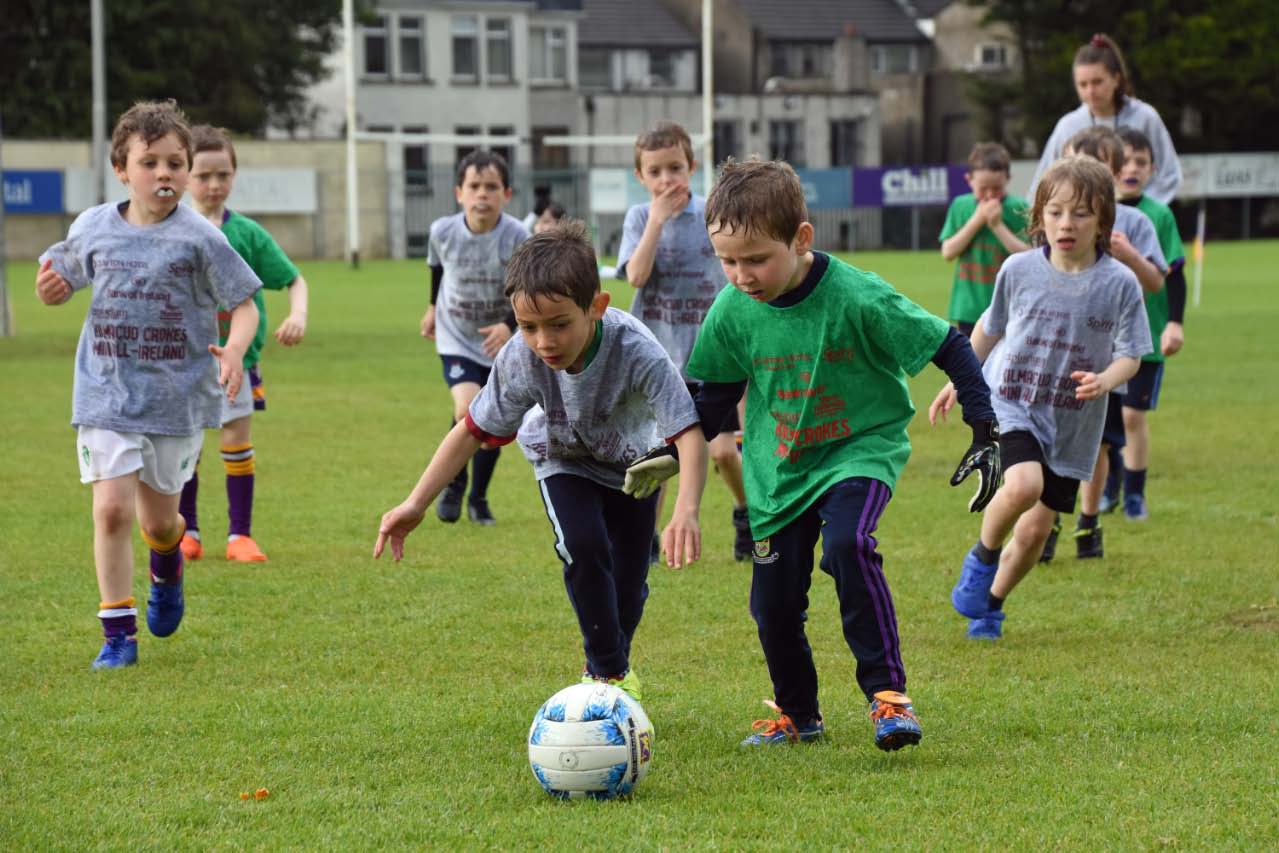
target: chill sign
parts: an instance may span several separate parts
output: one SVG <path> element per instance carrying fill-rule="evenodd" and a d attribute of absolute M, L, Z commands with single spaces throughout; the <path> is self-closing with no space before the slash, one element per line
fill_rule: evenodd
<path fill-rule="evenodd" d="M 936 165 L 917 167 L 860 168 L 853 171 L 853 202 L 855 207 L 921 206 L 946 205 L 955 196 L 968 190 L 963 179 L 965 166 Z"/>

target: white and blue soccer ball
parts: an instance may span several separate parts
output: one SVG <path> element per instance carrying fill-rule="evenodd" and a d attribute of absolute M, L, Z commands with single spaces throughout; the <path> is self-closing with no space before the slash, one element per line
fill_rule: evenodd
<path fill-rule="evenodd" d="M 608 799 L 629 794 L 646 775 L 652 760 L 653 726 L 639 703 L 618 687 L 600 682 L 573 684 L 555 694 L 536 712 L 528 736 L 529 761 L 534 775 L 547 793 L 563 799 Z"/>

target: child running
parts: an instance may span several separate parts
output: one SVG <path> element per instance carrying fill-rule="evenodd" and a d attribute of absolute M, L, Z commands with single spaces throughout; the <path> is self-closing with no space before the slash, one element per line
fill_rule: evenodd
<path fill-rule="evenodd" d="M 421 335 L 435 341 L 453 401 L 453 425 L 463 420 L 472 401 L 487 380 L 495 357 L 517 325 L 503 292 L 506 268 L 514 249 L 530 236 L 522 224 L 503 210 L 512 197 L 509 167 L 501 154 L 477 149 L 459 161 L 456 173 L 455 199 L 463 211 L 434 221 L 430 229 L 427 262 L 431 271 L 430 304 L 421 322 Z M 499 447 L 485 447 L 474 453 L 470 493 L 467 503 L 468 519 L 483 526 L 496 524 L 486 496 L 500 453 Z M 468 476 L 464 466 L 441 496 L 436 508 L 439 520 L 451 524 L 459 519 Z"/>
<path fill-rule="evenodd" d="M 950 482 L 955 486 L 975 471 L 981 482 L 969 508 L 979 511 L 992 496 L 1000 476 L 989 390 L 966 337 L 903 296 L 880 278 L 811 248 L 814 234 L 798 175 L 784 162 L 728 160 L 705 206 L 708 232 L 728 281 L 709 311 L 687 364 L 689 374 L 703 380 L 697 401 L 704 432 L 712 436 L 745 389 L 748 393 L 743 449 L 750 524 L 755 536 L 750 605 L 772 682 L 776 719 L 758 721 L 743 747 L 811 741 L 824 735 L 816 671 L 805 628 L 815 543 L 822 539 L 821 569 L 834 578 L 845 640 L 857 660 L 856 679 L 870 706 L 876 746 L 887 751 L 918 743 L 923 733 L 908 696 L 894 608 L 874 534 L 911 449 L 906 429 L 914 411 L 905 380 L 933 361 L 954 380 L 974 438 Z M 638 491 L 670 471 L 647 459 L 632 468 L 631 481 Z"/>
<path fill-rule="evenodd" d="M 698 383 L 687 376 L 687 362 L 699 329 L 714 298 L 724 285 L 723 273 L 706 231 L 704 219 L 705 199 L 691 192 L 690 179 L 696 168 L 690 136 L 678 123 L 663 121 L 637 138 L 634 153 L 635 174 L 650 196 L 649 202 L 632 206 L 626 214 L 618 257 L 617 275 L 637 289 L 630 312 L 652 331 L 688 380 L 690 393 L 696 394 Z M 742 562 L 751 556 L 752 544 L 742 473 L 742 462 L 733 432 L 739 428 L 735 410 L 710 440 L 710 458 L 730 492 L 733 503 L 734 559 Z"/>
<path fill-rule="evenodd" d="M 993 391 L 992 402 L 1002 430 L 999 441 L 1004 481 L 983 515 L 979 540 L 963 559 L 961 575 L 950 596 L 956 611 L 970 619 L 967 634 L 972 639 L 1000 639 L 1006 598 L 1037 562 L 1058 513 L 1072 513 L 1079 486 L 1093 471 L 1106 414 L 1106 394 L 1136 374 L 1139 357 L 1150 350 L 1150 337 L 1140 288 L 1132 271 L 1108 253 L 1115 212 L 1113 175 L 1093 158 L 1075 156 L 1060 160 L 1046 171 L 1036 190 L 1029 233 L 1038 249 L 1009 257 L 998 275 L 992 302 L 975 326 L 972 343 Z M 955 389 L 948 383 L 929 407 L 930 423 L 944 418 L 955 402 Z"/>
<path fill-rule="evenodd" d="M 128 201 L 91 207 L 76 218 L 65 239 L 42 254 L 35 290 L 45 305 L 63 304 L 77 291 L 91 287 L 92 297 L 77 348 L 72 411 L 81 481 L 93 487 L 94 559 L 101 601 L 99 613 L 105 641 L 91 668 L 97 670 L 124 667 L 138 662 L 133 574 L 132 528 L 135 517 L 150 551 L 150 589 L 146 622 L 153 636 L 166 637 L 177 631 L 184 614 L 182 537 L 185 525 L 177 507 L 182 486 L 194 470 L 205 430 L 221 425 L 220 383 L 228 400 L 237 398 L 243 379 L 243 361 L 258 322 L 253 296 L 262 285 L 218 230 L 180 200 L 188 180 L 193 154 L 189 124 L 174 102 L 138 102 L 120 117 L 112 132 L 110 156 L 115 175 L 128 189 Z M 224 344 L 218 345 L 217 305 L 231 306 L 230 331 Z"/>
<path fill-rule="evenodd" d="M 940 236 L 942 258 L 948 261 L 957 261 L 948 315 L 962 333 L 969 336 L 977 319 L 990 303 L 995 277 L 1002 263 L 1009 255 L 1030 248 L 1025 240 L 1026 201 L 1007 192 L 1011 166 L 1008 151 L 997 143 L 978 143 L 970 153 L 965 179 L 972 191 L 952 199 Z"/>
<path fill-rule="evenodd" d="M 237 158 L 228 130 L 200 124 L 191 130 L 195 154 L 188 187 L 195 209 L 221 231 L 262 282 L 264 289 L 287 289 L 290 311 L 275 333 L 275 339 L 285 346 L 300 344 L 306 332 L 309 288 L 297 269 L 269 233 L 255 221 L 226 207 L 238 167 Z M 220 450 L 226 474 L 229 528 L 225 555 L 227 560 L 245 562 L 266 562 L 267 556 L 251 536 L 255 481 L 255 452 L 251 437 L 252 412 L 266 409 L 266 397 L 259 370 L 260 355 L 268 334 L 265 302 L 261 289 L 253 295 L 259 317 L 256 333 L 245 355 L 244 371 L 249 381 L 242 384 L 236 399 L 223 402 Z M 181 546 L 185 560 L 200 560 L 204 552 L 198 521 L 198 496 L 199 476 L 196 470 L 183 488 L 179 506 L 187 527 Z M 220 309 L 218 316 L 222 344 L 229 332 L 230 313 Z"/>
<path fill-rule="evenodd" d="M 512 304 L 520 332 L 498 354 L 487 382 L 442 443 L 407 499 L 383 516 L 373 554 L 376 559 L 389 542 L 394 559 L 402 558 L 405 538 L 420 523 L 429 504 L 481 448 L 518 440 L 533 467 L 561 560 L 565 585 L 581 629 L 586 661 L 583 680 L 608 680 L 640 700 L 641 683 L 631 664 L 631 645 L 648 596 L 649 544 L 656 517 L 656 498 L 635 499 L 621 491 L 627 466 L 657 444 L 673 443 L 685 460 L 672 519 L 663 534 L 668 564 L 682 566 L 699 559 L 701 543 L 697 517 L 706 471 L 706 447 L 695 410 L 679 372 L 653 335 L 631 315 L 608 307 L 609 293 L 601 291 L 595 256 L 580 221 L 534 236 L 512 253 L 504 289 Z"/>

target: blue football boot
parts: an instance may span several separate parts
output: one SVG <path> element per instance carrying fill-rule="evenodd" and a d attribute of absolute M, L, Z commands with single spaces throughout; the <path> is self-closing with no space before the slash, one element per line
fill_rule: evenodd
<path fill-rule="evenodd" d="M 988 597 L 998 565 L 984 563 L 978 558 L 975 547 L 967 553 L 963 561 L 960 578 L 952 590 L 951 598 L 954 609 L 962 615 L 974 620 L 985 615 L 988 609 Z"/>
<path fill-rule="evenodd" d="M 1125 517 L 1129 520 L 1136 521 L 1144 521 L 1148 519 L 1149 515 L 1144 495 L 1140 494 L 1126 494 L 1123 499 L 1123 509 Z"/>
<path fill-rule="evenodd" d="M 147 604 L 147 624 L 150 631 L 155 637 L 166 637 L 172 635 L 180 625 L 184 612 L 183 578 L 180 574 L 177 578 L 164 582 L 158 582 L 153 575 L 151 582 L 150 593 Z"/>
<path fill-rule="evenodd" d="M 824 733 L 824 725 L 820 716 L 802 726 L 797 726 L 789 716 L 783 713 L 780 707 L 772 700 L 763 700 L 777 715 L 777 719 L 756 720 L 753 724 L 754 733 L 743 740 L 740 745 L 746 747 L 752 746 L 797 743 L 813 741 L 822 737 Z"/>
<path fill-rule="evenodd" d="M 99 653 L 93 662 L 91 668 L 96 671 L 105 669 L 120 668 L 136 664 L 138 659 L 137 643 L 135 638 L 120 635 L 107 638 Z"/>
<path fill-rule="evenodd" d="M 875 693 L 871 703 L 869 716 L 875 724 L 875 743 L 878 748 L 885 751 L 894 751 L 905 746 L 918 744 L 922 736 L 922 729 L 916 716 L 909 698 L 904 694 L 894 691 L 882 691 Z"/>
<path fill-rule="evenodd" d="M 967 630 L 967 635 L 970 639 L 987 640 L 999 640 L 1002 636 L 1002 623 L 1005 617 L 1004 611 L 989 611 L 981 617 L 971 620 Z"/>

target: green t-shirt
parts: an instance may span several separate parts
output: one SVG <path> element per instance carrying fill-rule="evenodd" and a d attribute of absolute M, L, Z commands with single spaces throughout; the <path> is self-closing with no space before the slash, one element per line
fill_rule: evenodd
<path fill-rule="evenodd" d="M 299 276 L 299 271 L 269 233 L 258 222 L 229 210 L 222 226 L 222 231 L 232 246 L 261 280 L 264 288 L 279 290 L 286 288 Z M 254 292 L 254 301 L 259 313 L 258 327 L 253 340 L 246 353 L 244 361 L 245 369 L 257 366 L 268 331 L 268 325 L 262 288 Z M 230 311 L 218 310 L 220 345 L 225 345 L 230 323 Z"/>
<path fill-rule="evenodd" d="M 984 224 L 957 260 L 948 315 L 950 320 L 956 322 L 975 323 L 991 302 L 995 278 L 1004 261 L 1010 254 L 990 228 Z M 938 242 L 944 241 L 959 232 L 972 217 L 978 206 L 976 198 L 971 192 L 957 197 L 951 202 Z M 1025 240 L 1028 214 L 1026 201 L 1019 197 L 1007 194 L 1003 199 L 1002 221 L 1021 240 Z"/>
<path fill-rule="evenodd" d="M 1168 206 L 1144 194 L 1137 201 L 1136 205 L 1153 223 L 1160 246 L 1170 269 L 1185 262 L 1184 248 L 1176 224 L 1175 218 Z M 1166 288 L 1162 288 L 1158 293 L 1144 293 L 1144 299 L 1150 326 L 1151 336 L 1154 346 L 1154 351 L 1143 356 L 1141 361 L 1160 362 L 1166 360 L 1159 348 L 1159 341 L 1170 314 Z"/>
<path fill-rule="evenodd" d="M 781 308 L 755 301 L 732 286 L 722 288 L 705 318 L 688 363 L 688 375 L 711 383 L 749 380 L 743 445 L 745 482 L 751 526 L 757 541 L 769 537 L 798 517 L 837 482 L 853 477 L 874 478 L 893 488 L 911 450 L 906 428 L 914 413 L 905 374 L 915 375 L 930 361 L 949 332 L 946 322 L 918 306 L 877 276 L 830 257 L 827 268 L 809 294 L 796 304 Z"/>

